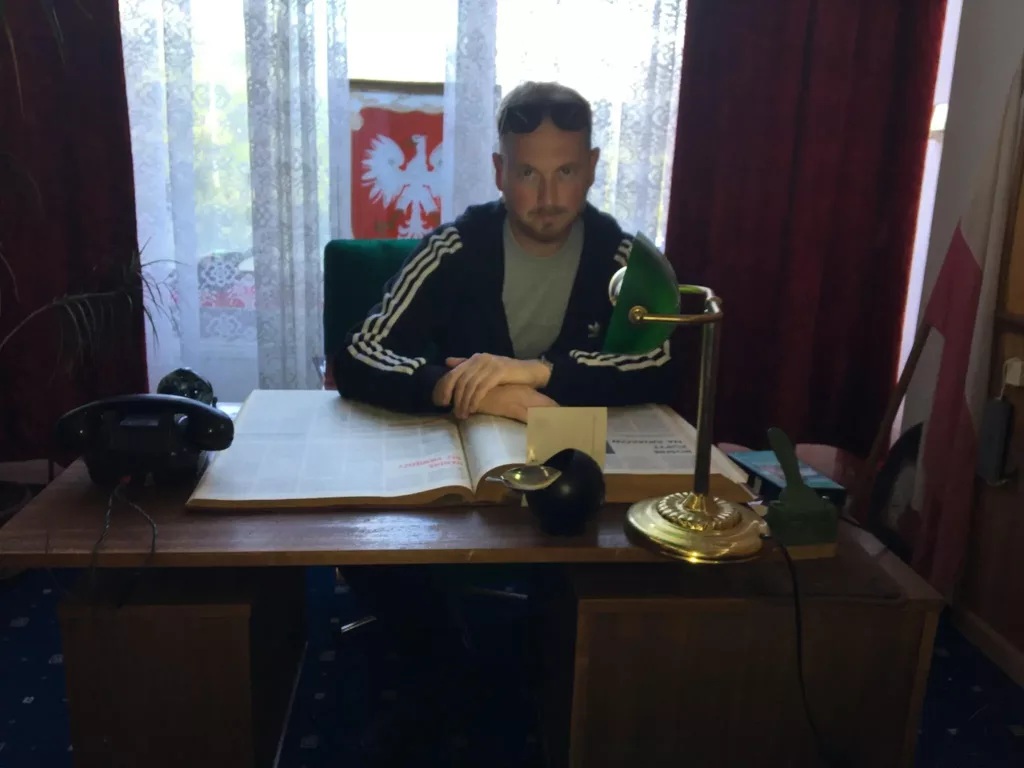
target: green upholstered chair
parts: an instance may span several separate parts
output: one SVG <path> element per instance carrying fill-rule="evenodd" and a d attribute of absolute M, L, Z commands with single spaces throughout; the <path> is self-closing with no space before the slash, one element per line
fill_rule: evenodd
<path fill-rule="evenodd" d="M 334 384 L 331 359 L 344 343 L 345 334 L 365 317 L 371 308 L 382 299 L 384 285 L 399 269 L 418 241 L 414 239 L 388 239 L 342 240 L 328 241 L 324 251 L 324 298 L 323 309 L 324 355 L 326 362 L 324 386 L 333 388 Z"/>
<path fill-rule="evenodd" d="M 335 388 L 331 359 L 344 343 L 346 333 L 366 316 L 371 308 L 382 299 L 385 284 L 397 272 L 417 241 L 410 239 L 375 239 L 353 240 L 336 239 L 327 243 L 324 250 L 324 290 L 323 313 L 324 348 L 324 387 Z M 338 629 L 339 640 L 376 621 L 374 616 L 364 616 Z M 336 580 L 343 582 L 342 570 L 335 568 Z"/>

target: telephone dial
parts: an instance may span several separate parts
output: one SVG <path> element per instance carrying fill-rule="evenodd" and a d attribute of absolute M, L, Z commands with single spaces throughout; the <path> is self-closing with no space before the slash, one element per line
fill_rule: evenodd
<path fill-rule="evenodd" d="M 126 478 L 135 483 L 143 483 L 150 474 L 156 484 L 165 485 L 194 480 L 207 452 L 223 450 L 233 441 L 233 422 L 227 414 L 198 400 L 167 394 L 120 395 L 78 407 L 62 416 L 56 427 L 57 442 L 64 451 L 82 455 L 93 483 L 107 487 L 114 486 Z"/>

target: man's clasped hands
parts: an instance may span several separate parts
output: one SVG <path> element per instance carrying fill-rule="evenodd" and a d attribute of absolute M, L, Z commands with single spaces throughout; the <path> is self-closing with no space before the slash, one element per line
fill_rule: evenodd
<path fill-rule="evenodd" d="M 455 417 L 462 419 L 478 413 L 502 416 L 526 423 L 528 408 L 558 405 L 551 399 L 537 390 L 547 386 L 551 373 L 551 365 L 541 360 L 523 360 L 483 353 L 467 358 L 446 358 L 446 364 L 450 370 L 438 381 L 433 390 L 433 403 L 439 407 L 452 406 Z"/>

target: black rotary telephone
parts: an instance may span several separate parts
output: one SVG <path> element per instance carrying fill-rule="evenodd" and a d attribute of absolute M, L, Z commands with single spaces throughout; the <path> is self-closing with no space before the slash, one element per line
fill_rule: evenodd
<path fill-rule="evenodd" d="M 77 408 L 63 415 L 56 426 L 56 440 L 62 450 L 82 455 L 93 483 L 110 488 L 126 479 L 140 484 L 151 474 L 155 483 L 162 485 L 194 480 L 205 452 L 224 450 L 233 441 L 233 422 L 229 416 L 216 408 L 194 399 L 168 394 L 143 394 L 121 396 L 100 400 Z"/>

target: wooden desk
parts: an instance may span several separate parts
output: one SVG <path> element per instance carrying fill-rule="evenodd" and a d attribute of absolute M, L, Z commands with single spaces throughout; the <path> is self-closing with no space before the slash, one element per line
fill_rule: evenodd
<path fill-rule="evenodd" d="M 682 564 L 602 566 L 574 565 L 542 591 L 541 613 L 544 723 L 556 766 L 785 766 L 789 768 L 821 768 L 798 688 L 791 579 L 780 552 L 770 552 L 755 562 L 695 568 Z M 939 595 L 868 534 L 843 526 L 837 558 L 796 563 L 802 601 L 803 665 L 811 711 L 826 747 L 845 758 L 842 765 L 875 768 L 912 765 L 941 601 Z"/>
<path fill-rule="evenodd" d="M 757 764 L 760 756 L 784 757 L 790 767 L 815 764 L 796 689 L 791 605 L 785 571 L 776 553 L 750 564 L 706 567 L 667 562 L 629 543 L 623 531 L 623 507 L 605 508 L 586 536 L 562 539 L 543 536 L 526 509 L 508 507 L 428 509 L 412 511 L 334 509 L 235 514 L 185 511 L 185 494 L 139 489 L 128 494 L 158 525 L 157 553 L 149 560 L 151 527 L 137 511 L 117 503 L 110 530 L 95 562 L 107 570 L 149 564 L 159 576 L 149 593 L 136 595 L 127 611 L 108 598 L 98 610 L 69 604 L 61 612 L 76 767 L 199 764 L 214 753 L 222 766 L 266 765 L 268 748 L 249 738 L 227 745 L 214 736 L 249 721 L 251 734 L 265 733 L 278 700 L 258 706 L 255 691 L 281 691 L 281 685 L 257 679 L 273 662 L 294 666 L 295 654 L 261 648 L 271 626 L 274 648 L 295 647 L 282 627 L 297 627 L 295 576 L 305 565 L 446 563 L 563 563 L 548 570 L 565 589 L 551 591 L 537 608 L 547 617 L 540 627 L 554 633 L 546 644 L 548 739 L 555 765 L 618 765 L 631 754 L 643 765 L 676 765 L 695 754 L 724 766 Z M 809 687 L 824 732 L 865 768 L 910 764 L 941 598 L 867 534 L 843 526 L 837 558 L 796 564 L 807 596 L 805 650 Z M 0 531 L 0 567 L 89 566 L 106 509 L 107 495 L 92 487 L 82 464 L 74 464 Z M 141 697 L 153 711 L 143 720 L 153 732 L 123 737 L 115 715 Z M 210 669 L 232 672 L 233 699 L 225 700 L 223 677 L 208 675 Z M 696 742 L 731 745 L 725 752 L 694 752 Z M 100 650 L 151 648 L 164 638 L 164 654 Z M 755 734 L 750 723 L 760 712 L 775 713 Z M 659 711 L 671 722 L 655 733 L 648 726 Z M 275 591 L 273 574 L 292 586 Z M 208 700 L 217 704 L 197 710 L 193 702 Z M 661 654 L 671 663 L 647 663 Z M 872 747 L 858 746 L 865 733 Z"/>

